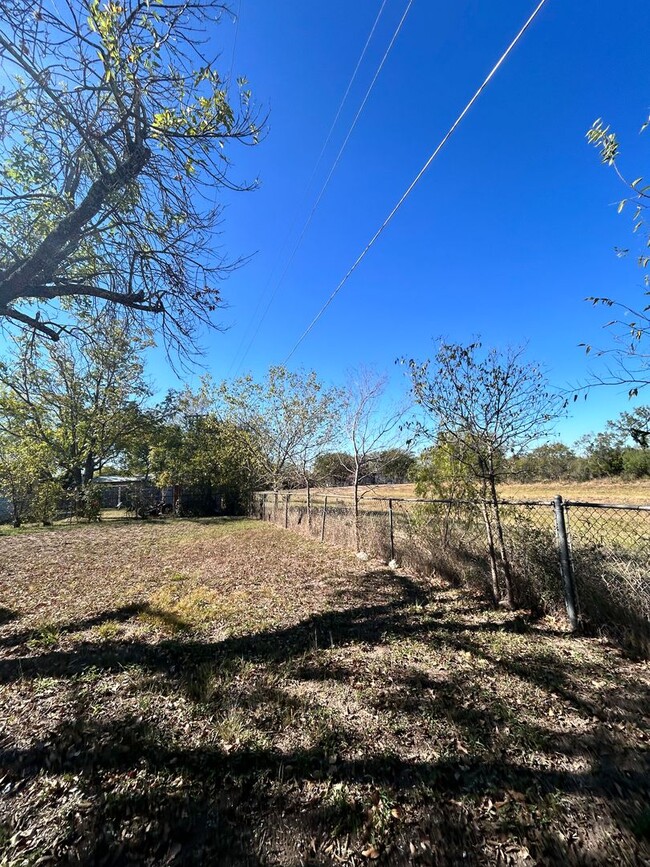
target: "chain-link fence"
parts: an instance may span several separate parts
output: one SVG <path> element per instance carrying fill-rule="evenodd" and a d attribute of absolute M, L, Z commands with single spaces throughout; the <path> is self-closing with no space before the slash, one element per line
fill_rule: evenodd
<path fill-rule="evenodd" d="M 493 503 L 479 501 L 399 499 L 364 496 L 356 505 L 352 496 L 293 492 L 256 493 L 253 506 L 258 517 L 329 543 L 366 553 L 387 563 L 391 561 L 422 574 L 436 575 L 456 585 L 468 585 L 489 594 L 497 556 L 508 561 L 516 604 L 542 612 L 567 612 L 571 625 L 598 631 L 647 656 L 650 651 L 650 507 L 579 503 L 556 498 L 552 501 L 500 501 L 497 522 Z M 503 531 L 503 551 L 494 528 L 500 524 Z"/>
<path fill-rule="evenodd" d="M 642 506 L 623 506 L 574 502 L 567 502 L 566 508 L 569 543 L 581 617 L 586 622 L 597 623 L 603 620 L 632 640 L 638 634 L 648 650 L 648 625 L 650 621 L 650 508 Z"/>

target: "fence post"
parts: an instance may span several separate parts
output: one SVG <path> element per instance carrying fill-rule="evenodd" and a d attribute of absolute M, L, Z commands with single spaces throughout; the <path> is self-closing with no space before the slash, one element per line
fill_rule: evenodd
<path fill-rule="evenodd" d="M 566 609 L 569 622 L 573 631 L 578 630 L 577 601 L 576 590 L 573 572 L 571 554 L 567 534 L 564 502 L 562 496 L 558 495 L 554 498 L 554 505 L 558 550 L 560 567 L 563 583 Z"/>
<path fill-rule="evenodd" d="M 310 478 L 307 478 L 307 504 L 308 526 L 308 530 L 311 531 L 312 525 L 312 518 L 311 497 L 311 493 Z"/>
<path fill-rule="evenodd" d="M 394 542 L 394 529 L 393 506 L 393 502 L 392 498 L 389 498 L 388 503 L 389 522 L 390 544 L 390 557 L 391 561 L 395 561 Z"/>
<path fill-rule="evenodd" d="M 284 526 L 286 530 L 288 527 L 288 514 L 289 506 L 290 494 L 287 494 L 285 500 L 285 511 Z"/>
<path fill-rule="evenodd" d="M 325 528 L 326 518 L 328 499 L 327 494 L 324 499 L 324 503 L 322 516 L 321 531 L 320 541 L 324 543 L 325 533 Z"/>

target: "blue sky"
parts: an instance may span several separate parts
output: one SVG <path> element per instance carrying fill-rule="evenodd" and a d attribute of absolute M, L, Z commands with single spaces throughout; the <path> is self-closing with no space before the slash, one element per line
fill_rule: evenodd
<path fill-rule="evenodd" d="M 407 386 L 394 362 L 398 356 L 422 358 L 433 353 L 435 337 L 464 342 L 480 335 L 486 345 L 528 344 L 529 359 L 544 363 L 555 386 L 584 381 L 589 368 L 581 342 L 607 345 L 606 311 L 592 308 L 582 300 L 588 295 L 609 295 L 632 303 L 641 296 L 642 275 L 633 258 L 617 259 L 614 246 L 634 247 L 630 215 L 616 213 L 623 190 L 613 171 L 603 167 L 584 133 L 601 116 L 618 132 L 622 145 L 620 168 L 633 179 L 649 164 L 650 132 L 640 137 L 639 128 L 650 112 L 650 55 L 644 48 L 650 25 L 650 4 L 627 0 L 612 4 L 550 0 L 397 216 L 291 360 L 293 365 L 316 370 L 327 383 L 342 384 L 348 370 L 363 363 L 391 373 L 395 396 Z M 257 192 L 220 195 L 224 210 L 222 232 L 214 243 L 232 256 L 252 257 L 222 285 L 227 308 L 217 318 L 229 330 L 204 335 L 205 368 L 217 379 L 249 371 L 261 377 L 270 364 L 281 362 L 408 185 L 536 4 L 533 0 L 413 0 L 408 17 L 295 258 L 279 283 L 296 239 L 408 1 L 389 0 L 311 189 L 306 186 L 381 0 L 270 3 L 266 0 L 231 0 L 240 24 L 225 18 L 215 35 L 223 48 L 222 68 L 246 76 L 262 113 L 269 113 L 268 133 L 257 148 L 232 147 L 232 180 L 261 179 Z M 629 407 L 625 391 L 596 390 L 559 429 L 568 442 Z M 160 391 L 180 385 L 160 352 L 152 355 L 151 372 Z M 276 294 L 263 321 L 258 319 L 272 292 Z"/>
<path fill-rule="evenodd" d="M 479 334 L 486 345 L 528 344 L 530 358 L 546 364 L 552 382 L 561 386 L 586 378 L 589 363 L 578 343 L 607 344 L 606 313 L 583 302 L 586 295 L 611 295 L 627 301 L 640 297 L 641 274 L 633 259 L 618 260 L 612 248 L 633 246 L 630 217 L 616 213 L 623 189 L 585 140 L 585 132 L 599 116 L 611 124 L 622 140 L 621 168 L 633 178 L 644 172 L 650 140 L 638 133 L 650 110 L 650 55 L 641 49 L 650 27 L 650 5 L 624 0 L 615 5 L 550 0 L 401 211 L 294 356 L 291 364 L 316 369 L 325 381 L 341 383 L 350 367 L 369 363 L 400 378 L 392 363 L 399 356 L 427 357 L 437 336 L 464 342 Z M 378 0 L 270 3 L 266 0 L 242 0 L 239 27 L 225 21 L 220 29 L 225 67 L 229 66 L 236 28 L 235 72 L 246 75 L 259 105 L 269 112 L 268 134 L 260 147 L 232 152 L 234 178 L 261 178 L 257 193 L 224 196 L 223 249 L 233 255 L 255 254 L 249 263 L 223 284 L 228 309 L 220 314 L 228 333 L 207 335 L 205 366 L 217 378 L 249 371 L 257 375 L 282 360 L 405 189 L 535 5 L 527 0 L 457 0 L 453 3 L 416 0 L 296 256 L 280 285 L 277 280 L 407 2 L 389 0 L 316 178 L 306 197 L 305 189 L 317 157 L 380 4 Z M 567 440 L 596 428 L 629 405 L 624 391 L 595 391 L 560 428 Z M 261 324 L 254 314 L 274 290 L 277 294 Z M 174 382 L 158 366 L 155 377 L 161 388 Z"/>

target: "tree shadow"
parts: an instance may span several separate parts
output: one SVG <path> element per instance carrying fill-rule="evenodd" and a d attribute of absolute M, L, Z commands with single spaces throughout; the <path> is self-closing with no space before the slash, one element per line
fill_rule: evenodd
<path fill-rule="evenodd" d="M 24 743 L 1 742 L 8 812 L 37 817 L 33 791 L 48 779 L 65 815 L 57 837 L 39 842 L 38 856 L 63 864 L 168 864 L 270 865 L 362 863 L 455 865 L 513 862 L 513 844 L 540 864 L 610 865 L 621 839 L 600 839 L 594 827 L 581 828 L 581 845 L 563 831 L 565 803 L 585 817 L 585 799 L 620 827 L 650 795 L 647 762 L 627 748 L 616 727 L 638 723 L 650 700 L 647 684 L 611 685 L 597 700 L 583 685 L 599 678 L 597 663 L 563 657 L 555 652 L 506 650 L 520 627 L 514 614 L 497 623 L 483 615 L 482 603 L 467 601 L 475 619 L 463 621 L 414 579 L 382 570 L 367 574 L 347 602 L 368 602 L 311 614 L 296 623 L 216 640 L 193 635 L 81 642 L 0 659 L 0 682 L 13 689 L 32 690 L 41 679 L 57 679 L 68 692 L 64 716 Z M 427 648 L 426 665 L 433 666 L 436 652 L 470 654 L 492 674 L 556 697 L 585 723 L 573 733 L 560 735 L 548 718 L 532 718 L 519 708 L 480 684 L 481 673 L 454 666 L 444 674 L 422 666 L 407 646 L 403 662 L 389 665 L 378 651 L 415 641 Z M 144 606 L 126 606 L 63 625 L 66 637 L 108 621 L 126 621 L 146 610 Z M 552 641 L 554 633 L 523 624 L 541 640 Z M 488 642 L 500 632 L 506 651 L 497 654 Z M 135 677 L 129 693 L 111 677 Z M 380 725 L 386 742 L 364 730 L 364 725 Z M 375 667 L 369 675 L 359 654 L 365 653 Z M 638 855 L 628 834 L 626 854 Z M 448 732 L 446 746 L 434 733 Z M 400 742 L 413 743 L 411 754 Z"/>
<path fill-rule="evenodd" d="M 0 626 L 10 623 L 16 620 L 20 617 L 19 613 L 13 610 L 0 606 Z"/>
<path fill-rule="evenodd" d="M 60 635 L 69 635 L 99 626 L 110 622 L 125 623 L 142 613 L 148 607 L 143 604 L 133 604 L 104 611 L 66 623 L 56 624 L 56 632 Z M 37 639 L 43 628 L 34 627 L 11 633 L 0 639 L 0 648 L 11 648 L 26 644 L 30 640 Z M 20 615 L 13 613 L 12 620 L 20 619 Z"/>

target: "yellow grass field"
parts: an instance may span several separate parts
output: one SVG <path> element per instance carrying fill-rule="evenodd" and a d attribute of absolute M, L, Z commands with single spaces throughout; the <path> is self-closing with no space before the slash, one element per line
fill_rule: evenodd
<path fill-rule="evenodd" d="M 650 479 L 631 481 L 600 479 L 587 482 L 545 482 L 501 485 L 499 491 L 504 500 L 550 500 L 559 493 L 566 499 L 583 502 L 643 505 L 650 505 Z M 374 497 L 411 498 L 416 497 L 413 484 L 365 486 L 362 493 L 365 498 Z M 352 497 L 352 487 L 313 488 L 313 495 L 321 495 Z M 304 492 L 294 491 L 291 495 L 297 497 Z"/>

